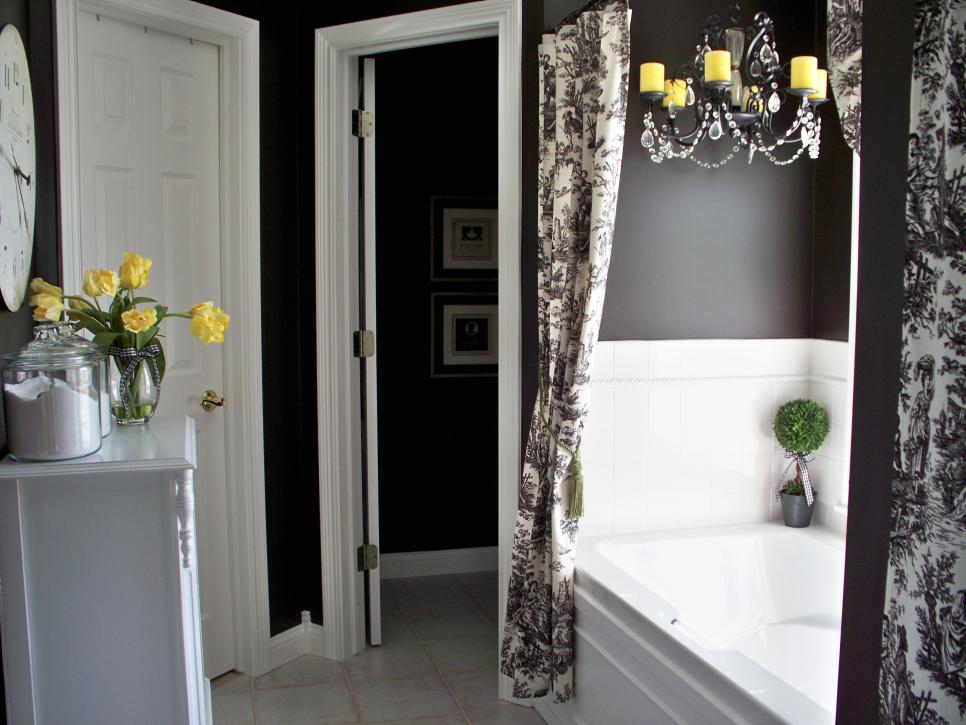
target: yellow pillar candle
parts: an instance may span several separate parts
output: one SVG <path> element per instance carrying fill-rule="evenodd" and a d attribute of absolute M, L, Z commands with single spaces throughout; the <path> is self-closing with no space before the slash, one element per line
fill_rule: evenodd
<path fill-rule="evenodd" d="M 791 59 L 791 82 L 790 87 L 794 89 L 817 89 L 817 58 L 813 56 L 798 56 Z"/>
<path fill-rule="evenodd" d="M 664 81 L 664 91 L 667 95 L 662 99 L 662 107 L 667 108 L 672 101 L 676 109 L 683 109 L 686 104 L 686 91 L 687 85 L 684 80 L 674 80 L 668 79 Z"/>
<path fill-rule="evenodd" d="M 818 69 L 816 79 L 815 93 L 809 95 L 808 100 L 827 100 L 827 70 L 823 69 Z"/>
<path fill-rule="evenodd" d="M 726 50 L 712 50 L 704 54 L 704 78 L 705 82 L 731 82 L 731 60 L 730 53 Z"/>
<path fill-rule="evenodd" d="M 656 62 L 647 62 L 640 65 L 640 93 L 653 92 L 663 92 L 664 88 L 664 64 Z"/>

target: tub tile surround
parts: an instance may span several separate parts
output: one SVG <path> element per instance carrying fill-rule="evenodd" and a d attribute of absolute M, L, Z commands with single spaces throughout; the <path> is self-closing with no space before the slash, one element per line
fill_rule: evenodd
<path fill-rule="evenodd" d="M 598 343 L 593 360 L 591 406 L 581 445 L 585 477 L 585 515 L 580 527 L 582 535 L 614 534 L 767 521 L 781 518 L 780 504 L 774 498 L 774 489 L 788 462 L 772 431 L 773 417 L 782 403 L 805 396 L 823 405 L 830 415 L 830 433 L 809 469 L 819 495 L 814 522 L 844 534 L 846 517 L 843 502 L 848 465 L 850 404 L 848 343 L 813 339 L 782 340 L 606 341 Z"/>

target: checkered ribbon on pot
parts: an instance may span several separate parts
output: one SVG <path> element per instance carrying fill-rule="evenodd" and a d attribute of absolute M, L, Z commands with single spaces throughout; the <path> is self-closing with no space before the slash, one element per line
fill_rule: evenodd
<path fill-rule="evenodd" d="M 806 502 L 810 507 L 814 501 L 814 495 L 811 484 L 807 463 L 815 459 L 814 453 L 808 452 L 799 452 L 786 450 L 784 455 L 786 459 L 791 459 L 781 475 L 776 490 L 776 500 L 780 500 L 782 490 L 786 482 L 789 469 L 794 465 L 798 465 L 805 494 Z"/>
<path fill-rule="evenodd" d="M 129 385 L 132 378 L 136 373 L 140 363 L 146 360 L 154 384 L 160 393 L 161 375 L 157 359 L 162 351 L 161 345 L 155 341 L 139 350 L 133 347 L 125 347 L 111 346 L 108 351 L 109 355 L 119 362 L 124 364 L 119 383 L 119 390 L 125 409 L 129 410 L 130 406 L 129 393 Z"/>

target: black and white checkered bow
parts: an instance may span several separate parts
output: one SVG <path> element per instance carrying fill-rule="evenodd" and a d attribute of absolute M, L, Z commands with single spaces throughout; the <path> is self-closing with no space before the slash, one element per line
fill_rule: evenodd
<path fill-rule="evenodd" d="M 163 350 L 158 342 L 153 342 L 139 350 L 133 347 L 125 347 L 111 346 L 108 351 L 110 356 L 125 364 L 122 371 L 119 385 L 121 398 L 126 410 L 130 413 L 131 402 L 129 398 L 129 386 L 131 379 L 136 373 L 139 363 L 143 360 L 147 361 L 153 383 L 160 393 L 161 374 L 157 359 Z"/>
<path fill-rule="evenodd" d="M 808 452 L 799 452 L 786 450 L 784 455 L 786 459 L 791 459 L 780 477 L 776 491 L 776 499 L 780 500 L 781 491 L 784 487 L 789 469 L 794 465 L 798 464 L 807 503 L 810 507 L 814 501 L 814 495 L 811 484 L 807 463 L 815 459 L 814 453 Z"/>

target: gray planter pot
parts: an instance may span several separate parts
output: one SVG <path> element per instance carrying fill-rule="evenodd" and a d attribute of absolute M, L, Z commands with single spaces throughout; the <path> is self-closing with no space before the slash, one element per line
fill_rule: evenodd
<path fill-rule="evenodd" d="M 800 528 L 809 527 L 815 505 L 814 500 L 811 506 L 807 505 L 805 496 L 793 495 L 782 493 L 781 498 L 782 511 L 785 525 L 789 527 Z"/>

